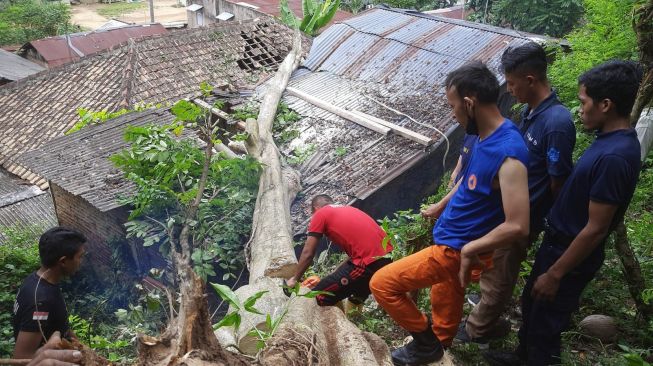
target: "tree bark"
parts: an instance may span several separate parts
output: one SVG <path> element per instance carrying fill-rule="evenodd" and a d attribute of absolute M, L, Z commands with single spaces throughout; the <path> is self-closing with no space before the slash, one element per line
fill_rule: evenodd
<path fill-rule="evenodd" d="M 263 166 L 259 184 L 259 189 L 253 217 L 252 234 L 246 246 L 247 263 L 250 274 L 250 281 L 264 276 L 289 278 L 294 273 L 297 261 L 294 253 L 289 206 L 291 201 L 285 188 L 281 163 L 278 150 L 272 138 L 272 127 L 279 101 L 293 71 L 299 64 L 301 52 L 301 37 L 297 30 L 293 42 L 293 48 L 280 66 L 278 71 L 268 84 L 268 89 L 261 104 L 258 120 L 249 119 L 247 123 L 248 141 L 248 150 Z"/>

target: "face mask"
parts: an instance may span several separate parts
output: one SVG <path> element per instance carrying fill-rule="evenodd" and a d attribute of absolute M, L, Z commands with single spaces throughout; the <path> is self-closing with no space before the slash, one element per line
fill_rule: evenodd
<path fill-rule="evenodd" d="M 466 133 L 469 135 L 478 135 L 478 126 L 477 121 L 475 117 L 475 111 L 474 106 L 470 106 L 472 107 L 467 108 L 467 115 L 468 119 L 466 129 Z M 470 112 L 471 109 L 471 114 Z"/>

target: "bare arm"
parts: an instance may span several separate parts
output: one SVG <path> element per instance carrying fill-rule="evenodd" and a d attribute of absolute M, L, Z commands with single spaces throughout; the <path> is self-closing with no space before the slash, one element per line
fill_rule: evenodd
<path fill-rule="evenodd" d="M 294 276 L 287 280 L 286 284 L 292 288 L 299 279 L 300 279 L 311 264 L 315 255 L 320 239 L 320 238 L 313 236 L 308 236 L 305 242 L 305 244 L 299 259 L 296 272 Z"/>
<path fill-rule="evenodd" d="M 434 218 L 438 218 L 442 213 L 446 207 L 448 203 L 455 193 L 460 185 L 461 181 L 460 179 L 457 184 L 451 189 L 451 191 L 438 202 L 429 206 L 421 211 L 422 216 L 427 217 Z"/>
<path fill-rule="evenodd" d="M 73 366 L 79 363 L 82 356 L 80 351 L 76 350 L 59 350 L 61 339 L 60 334 L 57 330 L 50 338 L 46 344 L 37 351 L 32 360 L 27 366 Z"/>
<path fill-rule="evenodd" d="M 551 176 L 550 179 L 550 187 L 554 201 L 557 198 L 565 182 L 566 182 L 567 176 L 561 177 L 557 177 Z"/>
<path fill-rule="evenodd" d="M 451 174 L 450 180 L 447 188 L 450 189 L 455 185 L 456 180 L 458 177 L 462 168 L 462 156 L 459 156 L 457 163 L 457 164 Z"/>
<path fill-rule="evenodd" d="M 35 332 L 19 331 L 14 350 L 13 358 L 18 359 L 31 359 L 34 355 L 39 347 L 43 338 L 42 334 L 39 332 Z"/>
<path fill-rule="evenodd" d="M 549 301 L 554 299 L 559 287 L 560 280 L 568 273 L 580 264 L 598 245 L 605 237 L 608 233 L 608 229 L 619 206 L 611 204 L 607 204 L 590 201 L 589 206 L 589 216 L 588 223 L 579 233 L 559 259 L 550 267 L 548 271 L 537 278 L 532 290 L 532 295 L 535 299 Z"/>
<path fill-rule="evenodd" d="M 503 247 L 516 244 L 526 239 L 529 232 L 529 199 L 527 169 L 520 161 L 512 158 L 507 158 L 499 169 L 498 176 L 505 218 L 504 222 L 484 236 L 465 245 L 461 251 L 461 266 L 459 275 L 463 288 L 468 284 L 471 265 L 478 260 L 478 255 Z"/>

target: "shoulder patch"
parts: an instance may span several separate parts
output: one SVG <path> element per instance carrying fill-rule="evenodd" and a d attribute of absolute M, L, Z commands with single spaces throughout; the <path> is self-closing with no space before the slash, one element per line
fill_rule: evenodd
<path fill-rule="evenodd" d="M 556 149 L 552 147 L 547 151 L 547 157 L 549 161 L 554 163 L 559 161 L 560 156 L 560 152 Z"/>
<path fill-rule="evenodd" d="M 49 312 L 33 312 L 33 320 L 48 320 Z"/>

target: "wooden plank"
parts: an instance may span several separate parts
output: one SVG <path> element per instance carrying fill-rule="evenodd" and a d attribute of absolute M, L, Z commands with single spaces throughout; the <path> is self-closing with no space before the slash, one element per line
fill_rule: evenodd
<path fill-rule="evenodd" d="M 428 137 L 416 132 L 406 128 L 384 120 L 357 110 L 354 110 L 351 112 L 363 118 L 365 118 L 387 127 L 391 129 L 395 133 L 425 146 L 431 145 L 435 141 Z"/>
<path fill-rule="evenodd" d="M 286 90 L 289 94 L 299 98 L 320 108 L 335 114 L 341 117 L 356 123 L 364 127 L 384 135 L 388 135 L 392 130 L 388 127 L 366 118 L 364 118 L 347 110 L 310 95 L 292 87 L 287 87 Z"/>
<path fill-rule="evenodd" d="M 198 105 L 209 110 L 214 114 L 219 117 L 227 121 L 231 119 L 231 116 L 227 113 L 219 109 L 215 108 L 201 99 L 193 99 L 192 102 Z"/>

